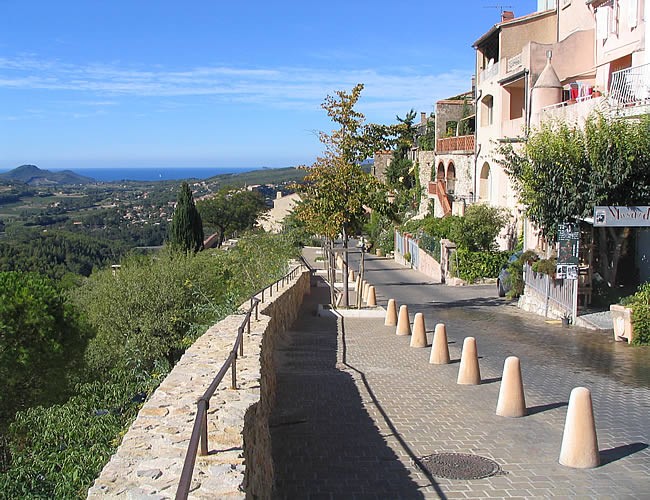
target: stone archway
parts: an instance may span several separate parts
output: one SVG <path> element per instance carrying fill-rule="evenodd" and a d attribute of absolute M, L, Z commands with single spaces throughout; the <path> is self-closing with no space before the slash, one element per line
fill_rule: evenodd
<path fill-rule="evenodd" d="M 454 163 L 450 161 L 447 167 L 446 180 L 446 186 L 448 194 L 454 194 L 455 190 L 456 172 Z"/>
<path fill-rule="evenodd" d="M 436 173 L 436 181 L 441 180 L 444 182 L 446 177 L 445 174 L 445 170 L 444 165 L 441 161 L 438 165 Z"/>

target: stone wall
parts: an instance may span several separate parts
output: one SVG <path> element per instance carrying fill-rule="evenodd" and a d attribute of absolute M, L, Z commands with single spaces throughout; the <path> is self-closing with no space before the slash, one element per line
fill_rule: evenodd
<path fill-rule="evenodd" d="M 274 349 L 279 339 L 296 318 L 304 295 L 310 288 L 310 273 L 306 271 L 277 291 L 260 306 L 259 320 L 252 320 L 250 336 L 244 332 L 244 356 L 237 359 L 237 390 L 230 389 L 230 371 L 225 377 L 211 400 L 208 415 L 209 455 L 197 457 L 189 498 L 269 498 L 273 482 L 273 470 L 268 419 L 275 400 L 276 378 L 274 364 Z M 206 331 L 189 349 L 144 405 L 125 435 L 118 449 L 88 492 L 88 498 L 132 498 L 163 499 L 174 498 L 196 414 L 196 401 L 204 393 L 232 349 L 237 330 L 243 319 L 243 314 L 229 316 Z M 248 309 L 248 301 L 241 309 Z"/>

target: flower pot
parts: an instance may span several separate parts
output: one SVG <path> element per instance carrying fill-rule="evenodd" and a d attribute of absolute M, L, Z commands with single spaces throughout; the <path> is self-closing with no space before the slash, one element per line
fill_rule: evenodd
<path fill-rule="evenodd" d="M 561 318 L 562 324 L 562 326 L 568 328 L 570 324 L 570 318 L 568 317 L 563 317 Z"/>
<path fill-rule="evenodd" d="M 610 307 L 610 311 L 613 322 L 614 338 L 617 341 L 623 341 L 627 340 L 628 344 L 632 342 L 634 333 L 632 319 L 632 309 L 616 304 L 612 304 Z"/>

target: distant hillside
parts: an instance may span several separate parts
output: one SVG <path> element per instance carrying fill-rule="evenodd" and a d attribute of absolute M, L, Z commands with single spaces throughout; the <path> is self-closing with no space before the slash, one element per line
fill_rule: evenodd
<path fill-rule="evenodd" d="M 43 170 L 33 165 L 22 165 L 8 172 L 0 174 L 0 181 L 19 182 L 32 186 L 47 186 L 61 184 L 86 184 L 96 182 L 92 178 L 80 175 L 68 170 L 53 172 L 47 170 Z"/>
<path fill-rule="evenodd" d="M 279 184 L 285 182 L 298 182 L 302 181 L 307 173 L 305 170 L 292 167 L 285 168 L 271 168 L 244 172 L 218 175 L 205 180 L 211 182 L 221 185 L 233 185 L 237 186 L 241 185 L 270 184 Z"/>

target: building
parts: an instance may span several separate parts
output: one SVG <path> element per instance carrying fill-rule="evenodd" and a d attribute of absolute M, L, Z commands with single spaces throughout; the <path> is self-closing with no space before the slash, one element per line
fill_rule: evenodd
<path fill-rule="evenodd" d="M 301 199 L 298 193 L 294 193 L 284 196 L 278 191 L 276 198 L 273 202 L 273 208 L 267 212 L 259 219 L 258 224 L 267 232 L 278 233 L 282 231 L 284 219 L 292 212 L 295 206 Z"/>

